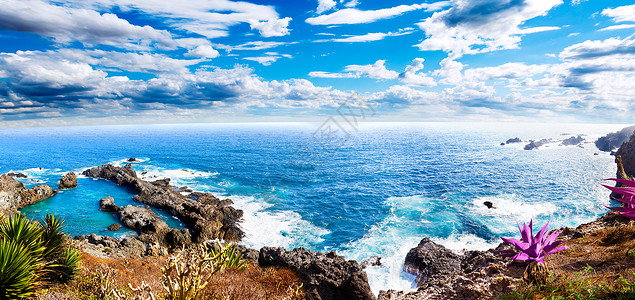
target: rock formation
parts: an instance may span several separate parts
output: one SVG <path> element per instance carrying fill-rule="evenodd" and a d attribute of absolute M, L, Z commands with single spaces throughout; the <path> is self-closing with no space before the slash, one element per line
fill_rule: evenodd
<path fill-rule="evenodd" d="M 551 140 L 545 139 L 543 139 L 538 141 L 530 140 L 529 142 L 526 146 L 525 144 L 524 150 L 535 150 L 542 146 L 546 144 L 551 143 Z"/>
<path fill-rule="evenodd" d="M 505 145 L 515 143 L 519 143 L 523 142 L 522 139 L 521 139 L 517 137 L 513 138 L 511 138 L 506 141 L 501 143 L 501 145 Z"/>
<path fill-rule="evenodd" d="M 496 249 L 491 249 L 487 251 L 467 251 L 463 254 L 459 255 L 431 241 L 424 237 L 417 247 L 410 250 L 404 264 L 405 270 L 417 275 L 419 290 L 409 293 L 392 290 L 380 292 L 378 300 L 453 299 L 491 299 L 513 290 L 514 285 L 522 281 L 523 267 L 509 267 L 510 260 L 497 255 L 496 251 L 508 249 L 507 245 L 502 244 Z"/>
<path fill-rule="evenodd" d="M 22 173 L 18 173 L 11 172 L 7 173 L 7 175 L 15 178 L 28 178 L 28 176 Z"/>
<path fill-rule="evenodd" d="M 633 134 L 635 130 L 635 126 L 632 126 L 621 129 L 623 130 L 611 133 L 599 138 L 594 142 L 597 148 L 602 151 L 609 152 L 621 146 L 624 142 L 628 141 Z"/>
<path fill-rule="evenodd" d="M 38 185 L 30 189 L 25 188 L 23 184 L 6 174 L 0 175 L 0 211 L 16 212 L 19 209 L 46 199 L 56 194 L 57 192 L 47 185 Z"/>
<path fill-rule="evenodd" d="M 74 172 L 70 172 L 66 174 L 60 179 L 60 183 L 58 189 L 67 189 L 76 188 L 77 186 L 77 178 L 75 173 Z"/>
<path fill-rule="evenodd" d="M 616 153 L 616 163 L 618 154 L 621 157 L 624 169 L 627 175 L 631 176 L 631 177 L 635 176 L 635 134 L 633 134 L 628 141 L 624 142 L 619 148 Z M 619 171 L 617 176 L 620 177 Z"/>
<path fill-rule="evenodd" d="M 120 207 L 116 205 L 113 198 L 109 196 L 106 197 L 101 199 L 100 200 L 99 205 L 99 209 L 103 211 L 110 212 L 118 212 L 120 209 Z"/>
<path fill-rule="evenodd" d="M 563 146 L 579 145 L 585 141 L 585 139 L 581 136 L 576 136 L 578 137 L 572 136 L 568 138 L 563 140 L 562 143 Z"/>
<path fill-rule="evenodd" d="M 212 239 L 221 239 L 231 242 L 240 241 L 243 234 L 237 223 L 242 216 L 243 212 L 232 207 L 233 202 L 229 199 L 221 200 L 208 193 L 193 192 L 185 196 L 180 193 L 178 189 L 169 185 L 169 179 L 156 181 L 151 183 L 138 178 L 130 163 L 121 168 L 108 164 L 86 170 L 82 174 L 91 177 L 103 178 L 129 188 L 139 194 L 132 199 L 138 202 L 150 205 L 167 211 L 181 220 L 191 231 L 192 241 L 198 243 Z"/>
<path fill-rule="evenodd" d="M 107 227 L 108 230 L 113 231 L 119 231 L 122 227 L 121 225 L 114 223 Z"/>
<path fill-rule="evenodd" d="M 344 257 L 336 255 L 335 252 L 323 253 L 297 248 L 289 252 L 283 248 L 263 247 L 260 251 L 258 261 L 261 266 L 277 266 L 289 268 L 298 274 L 304 283 L 304 287 L 308 299 L 324 300 L 347 299 L 353 300 L 357 299 L 362 300 L 376 299 L 369 286 L 366 274 L 358 263 L 352 260 L 346 261 Z"/>

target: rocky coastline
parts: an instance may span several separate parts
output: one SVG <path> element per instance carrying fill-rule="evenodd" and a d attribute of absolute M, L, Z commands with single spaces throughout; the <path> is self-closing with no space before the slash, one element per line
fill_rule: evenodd
<path fill-rule="evenodd" d="M 347 260 L 334 252 L 322 253 L 300 248 L 289 250 L 283 248 L 265 247 L 258 249 L 251 249 L 238 245 L 237 249 L 244 257 L 263 267 L 272 266 L 287 268 L 295 272 L 302 281 L 308 299 L 368 299 L 391 300 L 436 299 L 494 299 L 505 293 L 513 291 L 523 282 L 524 267 L 511 265 L 511 260 L 501 257 L 497 252 L 511 249 L 509 245 L 501 243 L 497 248 L 484 251 L 468 251 L 456 253 L 424 237 L 417 246 L 409 251 L 404 260 L 404 271 L 416 276 L 417 290 L 412 292 L 390 290 L 381 292 L 376 297 L 371 290 L 364 267 L 370 264 L 379 264 L 381 258 L 375 257 L 372 262 L 359 263 L 353 260 Z M 93 234 L 76 236 L 74 240 L 84 252 L 97 257 L 120 258 L 137 258 L 145 256 L 164 256 L 185 245 L 210 243 L 217 239 L 229 242 L 239 242 L 244 234 L 239 226 L 243 212 L 233 207 L 230 199 L 221 200 L 211 194 L 192 191 L 186 187 L 171 186 L 169 178 L 150 182 L 139 178 L 130 164 L 120 167 L 107 164 L 85 170 L 82 174 L 88 177 L 105 179 L 132 190 L 136 195 L 133 199 L 145 206 L 118 206 L 113 198 L 106 195 L 99 202 L 99 209 L 113 213 L 124 226 L 137 231 L 137 236 L 120 239 Z M 45 185 L 39 185 L 29 189 L 10 175 L 0 175 L 0 208 L 5 213 L 16 213 L 18 209 L 54 196 L 58 192 Z M 573 228 L 565 228 L 559 239 L 565 241 L 587 237 L 609 226 L 620 226 L 631 221 L 615 214 L 609 213 L 592 222 Z M 635 174 L 635 134 L 616 151 L 623 158 L 625 172 L 631 176 Z M 177 217 L 186 225 L 186 229 L 171 228 L 159 217 L 150 210 L 149 206 L 163 209 Z M 77 186 L 76 174 L 68 172 L 60 181 L 59 189 L 73 188 Z"/>

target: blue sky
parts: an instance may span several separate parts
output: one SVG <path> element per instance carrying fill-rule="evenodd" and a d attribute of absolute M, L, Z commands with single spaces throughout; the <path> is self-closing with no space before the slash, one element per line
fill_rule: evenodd
<path fill-rule="evenodd" d="M 418 1 L 308 0 L 284 1 L 173 0 L 0 0 L 0 127 L 154 123 L 224 122 L 319 121 L 335 113 L 342 103 L 373 106 L 377 121 L 480 121 L 633 123 L 635 110 L 635 7 L 634 1 L 564 0 L 484 0 Z"/>

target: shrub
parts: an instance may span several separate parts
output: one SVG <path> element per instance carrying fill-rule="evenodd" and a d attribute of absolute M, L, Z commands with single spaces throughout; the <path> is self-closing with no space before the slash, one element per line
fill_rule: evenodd
<path fill-rule="evenodd" d="M 48 215 L 40 222 L 30 220 L 20 214 L 0 218 L 0 299 L 17 299 L 30 296 L 37 285 L 55 280 L 66 281 L 74 275 L 78 267 L 79 255 L 77 250 L 68 248 L 65 244 L 67 237 L 62 231 L 64 221 L 52 215 Z"/>
<path fill-rule="evenodd" d="M 551 235 L 547 236 L 548 221 L 537 234 L 533 237 L 532 226 L 533 220 L 531 220 L 529 226 L 525 222 L 522 228 L 518 225 L 519 230 L 521 234 L 521 240 L 517 240 L 512 238 L 508 238 L 500 237 L 503 241 L 514 246 L 516 250 L 521 252 L 503 252 L 502 254 L 515 260 L 531 262 L 544 263 L 544 258 L 549 255 L 559 251 L 566 250 L 566 246 L 558 247 L 563 242 L 561 241 L 556 242 L 555 240 L 562 231 L 554 231 Z"/>

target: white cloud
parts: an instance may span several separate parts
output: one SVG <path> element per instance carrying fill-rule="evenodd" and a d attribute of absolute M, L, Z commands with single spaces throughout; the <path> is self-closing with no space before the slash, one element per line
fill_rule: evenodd
<path fill-rule="evenodd" d="M 286 17 L 281 19 L 273 19 L 265 21 L 259 22 L 261 21 L 251 21 L 249 22 L 252 29 L 257 29 L 263 37 L 267 37 L 284 36 L 289 34 L 290 30 L 288 27 L 291 19 L 290 17 Z"/>
<path fill-rule="evenodd" d="M 518 34 L 529 34 L 542 32 L 549 31 L 557 30 L 561 29 L 560 27 L 556 26 L 543 26 L 539 27 L 533 27 L 520 29 L 518 30 Z"/>
<path fill-rule="evenodd" d="M 248 60 L 255 61 L 265 66 L 269 66 L 280 58 L 280 56 L 262 56 L 260 57 L 245 57 L 242 59 Z"/>
<path fill-rule="evenodd" d="M 478 80 L 507 79 L 515 79 L 531 77 L 538 74 L 543 73 L 547 71 L 548 65 L 527 65 L 523 63 L 507 63 L 505 64 L 493 67 L 489 67 L 477 68 L 466 70 L 464 75 L 466 79 L 471 81 Z"/>
<path fill-rule="evenodd" d="M 406 67 L 404 72 L 399 75 L 399 80 L 404 83 L 408 85 L 423 86 L 436 86 L 436 81 L 432 78 L 424 74 L 416 73 L 424 68 L 423 61 L 424 63 L 424 58 L 415 58 L 410 65 Z"/>
<path fill-rule="evenodd" d="M 197 46 L 197 47 L 188 51 L 185 55 L 186 57 L 205 58 L 215 58 L 219 56 L 219 52 L 212 47 L 213 46 L 205 45 L 200 45 L 202 46 Z"/>
<path fill-rule="evenodd" d="M 620 7 L 604 9 L 601 14 L 612 18 L 614 22 L 630 22 L 635 21 L 635 3 L 634 5 L 620 6 Z"/>
<path fill-rule="evenodd" d="M 529 33 L 529 31 L 524 32 L 518 27 L 526 21 L 545 14 L 552 8 L 562 3 L 562 0 L 532 0 L 511 2 L 502 0 L 476 1 L 460 0 L 453 0 L 451 9 L 435 13 L 430 17 L 417 25 L 426 32 L 427 38 L 416 46 L 423 50 L 440 50 L 462 54 L 473 54 L 505 49 L 516 49 L 521 39 L 519 35 Z"/>
<path fill-rule="evenodd" d="M 317 13 L 320 14 L 331 9 L 336 6 L 336 2 L 333 0 L 318 0 L 318 2 Z"/>
<path fill-rule="evenodd" d="M 273 48 L 284 45 L 291 44 L 293 43 L 277 42 L 254 41 L 251 42 L 248 42 L 240 45 L 234 46 L 223 46 L 217 45 L 217 47 L 221 47 L 226 49 L 230 51 L 235 50 L 260 50 Z"/>
<path fill-rule="evenodd" d="M 172 48 L 176 45 L 167 31 L 163 30 L 157 30 L 149 26 L 139 26 L 133 25 L 113 14 L 107 13 L 102 14 L 93 10 L 56 6 L 37 0 L 5 0 L 0 7 L 0 28 L 25 32 L 32 32 L 47 37 L 52 37 L 57 43 L 66 43 L 74 41 L 78 41 L 88 46 L 93 46 L 97 44 L 101 44 L 134 49 L 141 49 L 148 48 L 151 44 L 158 43 L 163 47 Z"/>
<path fill-rule="evenodd" d="M 394 79 L 398 77 L 398 73 L 394 71 L 387 70 L 385 66 L 385 60 L 377 60 L 374 64 L 370 65 L 349 65 L 345 67 L 345 72 L 352 72 L 359 77 L 367 77 L 375 79 Z"/>
<path fill-rule="evenodd" d="M 383 19 L 391 18 L 402 14 L 406 12 L 422 9 L 426 9 L 433 6 L 438 8 L 438 5 L 428 4 L 415 4 L 411 5 L 402 5 L 390 8 L 375 10 L 369 10 L 365 11 L 352 8 L 343 9 L 327 15 L 322 15 L 306 19 L 306 22 L 313 25 L 330 25 L 353 24 L 371 23 Z"/>
<path fill-rule="evenodd" d="M 308 74 L 310 77 L 323 78 L 359 78 L 359 76 L 355 74 L 351 73 L 335 73 L 320 71 L 313 71 Z"/>
<path fill-rule="evenodd" d="M 330 40 L 326 40 L 324 41 L 343 42 L 353 43 L 356 42 L 365 42 L 381 40 L 386 37 L 393 36 L 399 36 L 409 34 L 413 32 L 413 28 L 400 29 L 400 30 L 396 32 L 380 33 L 369 33 L 364 35 L 345 37 L 347 38 L 338 38 Z"/>
<path fill-rule="evenodd" d="M 280 19 L 273 6 L 261 5 L 240 1 L 219 0 L 207 1 L 185 0 L 181 1 L 163 0 L 85 0 L 81 1 L 67 0 L 58 0 L 68 6 L 98 9 L 109 9 L 116 8 L 126 11 L 138 11 L 152 16 L 167 18 L 166 23 L 182 30 L 200 34 L 208 38 L 214 38 L 228 36 L 229 27 L 242 23 L 247 23 L 264 35 L 275 36 L 287 34 L 289 30 L 281 27 L 288 25 L 289 18 Z"/>
<path fill-rule="evenodd" d="M 457 84 L 463 80 L 463 77 L 461 72 L 464 66 L 461 62 L 455 61 L 461 56 L 458 54 L 450 54 L 440 62 L 441 68 L 433 72 L 433 75 L 445 77 L 439 81 L 442 84 L 451 84 L 449 85 Z"/>
<path fill-rule="evenodd" d="M 634 57 L 635 55 L 635 35 L 632 35 L 624 39 L 614 38 L 610 38 L 603 41 L 595 40 L 594 41 L 588 40 L 584 42 L 572 45 L 564 49 L 559 55 L 561 59 L 566 60 L 585 59 L 597 57 L 614 55 Z"/>
<path fill-rule="evenodd" d="M 620 30 L 625 29 L 635 28 L 635 24 L 623 24 L 619 25 L 615 25 L 606 27 L 599 30 L 600 31 L 601 31 Z"/>

